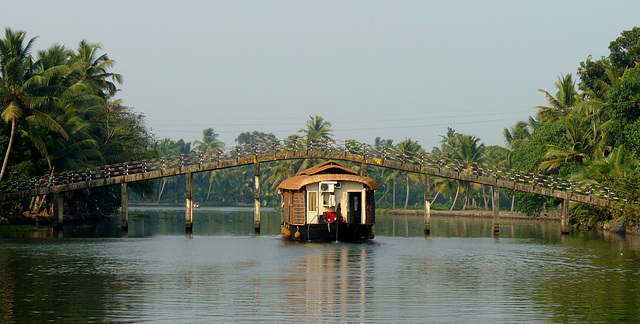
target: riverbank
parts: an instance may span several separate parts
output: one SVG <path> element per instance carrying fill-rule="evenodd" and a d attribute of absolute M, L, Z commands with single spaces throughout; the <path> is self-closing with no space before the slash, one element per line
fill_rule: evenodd
<path fill-rule="evenodd" d="M 575 229 L 585 230 L 596 229 L 614 233 L 626 234 L 640 236 L 640 226 L 634 226 L 632 227 L 622 222 L 614 221 L 607 221 L 605 222 L 598 222 L 595 224 L 585 224 L 587 223 L 572 224 Z M 493 218 L 493 211 L 472 210 L 460 211 L 453 211 L 431 210 L 431 216 L 464 217 Z M 532 217 L 526 214 L 518 212 L 500 211 L 499 218 L 516 219 L 561 221 L 562 218 L 560 214 L 552 213 L 544 213 L 537 217 Z M 375 212 L 380 213 L 394 215 L 407 215 L 424 216 L 424 210 L 412 210 L 396 209 L 392 210 L 386 209 L 380 209 Z"/>
<path fill-rule="evenodd" d="M 438 216 L 461 217 L 470 217 L 493 218 L 493 211 L 473 210 L 455 211 L 431 210 L 431 216 Z M 524 213 L 505 211 L 500 211 L 499 216 L 501 218 L 518 219 L 541 220 L 552 220 L 561 221 L 561 214 L 545 213 L 538 217 L 532 217 Z M 380 209 L 375 212 L 396 215 L 424 215 L 424 210 L 413 210 L 395 209 L 391 210 L 387 209 Z"/>

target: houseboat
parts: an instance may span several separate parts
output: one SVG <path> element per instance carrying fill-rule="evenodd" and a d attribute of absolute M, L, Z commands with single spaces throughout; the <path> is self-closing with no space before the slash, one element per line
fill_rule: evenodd
<path fill-rule="evenodd" d="M 375 222 L 375 198 L 374 191 L 379 188 L 378 184 L 371 178 L 359 175 L 356 171 L 343 166 L 336 162 L 329 161 L 299 172 L 295 176 L 285 180 L 278 186 L 278 192 L 283 196 L 284 220 L 282 232 L 285 237 L 296 241 L 338 241 L 359 242 L 374 238 L 372 227 Z"/>

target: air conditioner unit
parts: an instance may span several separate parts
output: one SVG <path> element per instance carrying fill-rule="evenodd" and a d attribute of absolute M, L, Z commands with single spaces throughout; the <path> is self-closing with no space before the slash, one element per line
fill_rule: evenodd
<path fill-rule="evenodd" d="M 335 188 L 336 182 L 334 181 L 325 181 L 320 183 L 319 188 L 320 192 L 327 192 L 331 193 L 335 192 Z"/>

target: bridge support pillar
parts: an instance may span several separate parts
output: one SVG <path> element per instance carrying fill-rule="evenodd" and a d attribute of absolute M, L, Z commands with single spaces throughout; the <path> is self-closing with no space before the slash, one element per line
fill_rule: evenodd
<path fill-rule="evenodd" d="M 569 221 L 570 206 L 569 205 L 569 199 L 563 199 L 562 206 L 562 210 L 561 215 L 562 213 L 561 228 L 561 233 L 564 234 L 569 234 L 570 230 Z"/>
<path fill-rule="evenodd" d="M 492 201 L 493 209 L 493 229 L 494 235 L 499 235 L 499 218 L 500 196 L 500 187 L 496 185 L 496 186 L 493 187 L 493 197 Z"/>
<path fill-rule="evenodd" d="M 185 227 L 187 234 L 192 233 L 193 223 L 193 174 L 189 172 L 185 174 L 186 180 L 186 188 L 185 192 L 186 202 L 186 210 Z"/>
<path fill-rule="evenodd" d="M 260 225 L 261 221 L 260 208 L 260 164 L 256 161 L 254 164 L 254 232 L 258 234 L 260 233 Z"/>
<path fill-rule="evenodd" d="M 430 200 L 430 177 L 429 175 L 425 175 L 425 191 L 424 195 L 425 203 L 424 226 L 424 234 L 426 235 L 430 235 L 430 217 L 431 219 L 430 209 L 431 205 Z"/>
<path fill-rule="evenodd" d="M 128 209 L 128 186 L 126 182 L 121 183 L 121 214 L 122 218 L 121 223 L 121 229 L 123 230 L 127 230 L 128 228 L 128 220 L 129 216 Z"/>
<path fill-rule="evenodd" d="M 54 217 L 55 221 L 54 223 L 54 227 L 61 227 L 63 224 L 64 215 L 63 217 L 64 208 L 64 193 L 55 193 L 54 196 Z"/>

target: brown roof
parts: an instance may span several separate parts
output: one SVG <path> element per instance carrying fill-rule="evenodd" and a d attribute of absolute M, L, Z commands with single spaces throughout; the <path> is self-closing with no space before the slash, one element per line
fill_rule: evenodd
<path fill-rule="evenodd" d="M 307 185 L 313 183 L 317 183 L 323 181 L 349 181 L 361 183 L 372 189 L 379 189 L 379 185 L 372 179 L 368 177 L 358 175 L 356 171 L 345 167 L 333 161 L 329 161 L 315 166 L 300 172 L 294 177 L 284 180 L 278 187 L 278 189 L 291 190 L 298 190 Z"/>
<path fill-rule="evenodd" d="M 345 173 L 357 175 L 358 173 L 351 169 L 345 167 L 334 161 L 328 161 L 299 172 L 295 175 L 313 175 L 322 173 L 339 174 Z"/>

